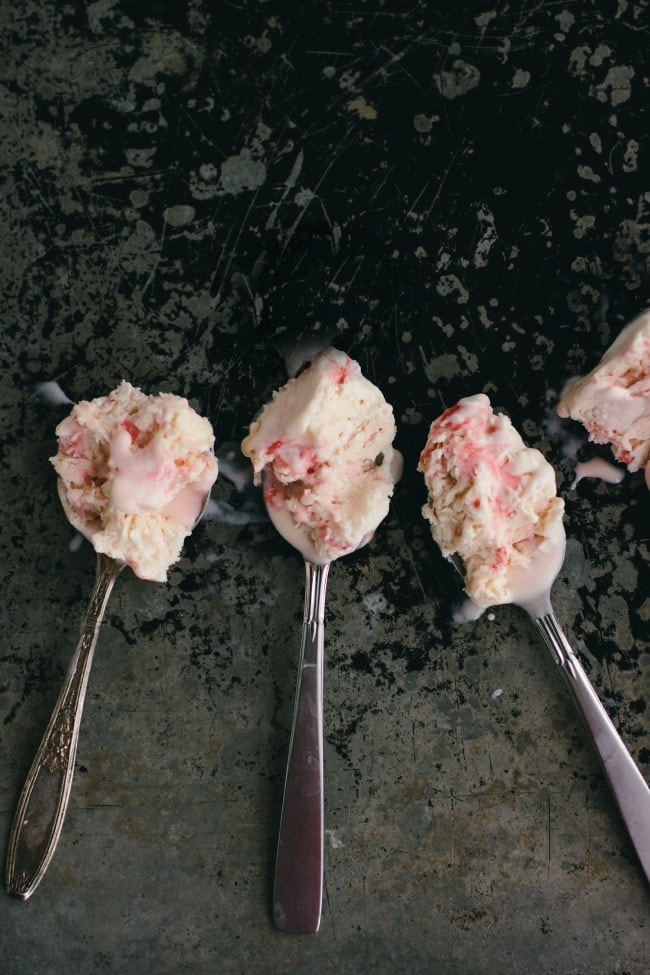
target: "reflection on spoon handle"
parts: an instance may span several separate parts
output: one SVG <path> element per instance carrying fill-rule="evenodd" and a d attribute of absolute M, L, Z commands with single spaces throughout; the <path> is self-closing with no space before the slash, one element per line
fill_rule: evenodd
<path fill-rule="evenodd" d="M 279 835 L 273 897 L 273 921 L 278 930 L 294 933 L 315 933 L 319 927 L 322 903 L 324 840 L 323 757 L 323 696 L 324 610 L 329 564 L 318 565 L 305 561 L 306 583 L 303 627 L 295 703 Z"/>
<path fill-rule="evenodd" d="M 114 583 L 125 564 L 98 553 L 94 588 L 82 628 L 81 636 L 53 712 L 20 796 L 9 840 L 6 868 L 6 884 L 9 892 L 25 899 L 33 893 L 43 876 L 54 853 L 61 831 L 71 789 L 82 713 L 87 684 L 100 624 Z"/>
<path fill-rule="evenodd" d="M 650 790 L 593 688 L 576 654 L 570 646 L 553 613 L 533 619 L 560 668 L 575 705 L 583 719 L 646 876 L 650 881 Z"/>

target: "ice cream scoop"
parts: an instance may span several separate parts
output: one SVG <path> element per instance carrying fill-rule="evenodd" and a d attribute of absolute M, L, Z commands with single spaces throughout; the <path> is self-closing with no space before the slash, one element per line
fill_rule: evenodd
<path fill-rule="evenodd" d="M 91 542 L 96 551 L 127 563 L 140 578 L 164 582 L 169 568 L 179 557 L 184 541 L 191 531 L 206 496 L 217 477 L 218 465 L 214 453 L 214 435 L 210 422 L 195 411 L 185 398 L 172 394 L 147 395 L 125 381 L 108 395 L 78 403 L 57 427 L 58 451 L 51 461 L 59 477 L 59 495 L 69 521 Z"/>
<path fill-rule="evenodd" d="M 468 599 L 456 614 L 457 621 L 476 619 L 492 603 L 512 603 L 526 610 L 554 657 L 599 759 L 645 873 L 650 880 L 650 790 L 614 726 L 556 618 L 551 605 L 551 589 L 564 561 L 566 541 L 562 519 L 554 520 L 552 533 L 541 531 L 542 515 L 554 511 L 555 484 L 548 484 L 533 507 L 526 504 L 527 479 L 515 477 L 514 471 L 544 470 L 547 463 L 539 451 L 538 459 L 527 457 L 528 449 L 508 420 L 493 414 L 486 396 L 462 401 L 433 423 L 419 463 L 430 495 L 423 511 L 444 554 L 464 577 Z M 476 451 L 467 451 L 467 423 L 457 423 L 458 416 L 474 415 L 478 411 L 482 417 L 472 436 Z M 482 581 L 491 570 L 502 576 L 491 600 Z M 494 509 L 478 530 L 467 529 L 475 511 Z M 523 558 L 493 556 L 501 547 L 496 540 L 525 553 Z M 454 500 L 450 505 L 443 486 L 447 480 L 446 491 L 452 491 Z M 529 512 L 522 524 L 518 516 L 523 509 Z M 466 566 L 473 565 L 473 576 L 467 575 Z M 490 459 L 490 473 L 485 469 L 486 456 Z M 503 493 L 495 507 L 495 498 Z"/>
<path fill-rule="evenodd" d="M 555 472 L 540 452 L 527 447 L 507 416 L 495 413 L 486 394 L 478 394 L 461 399 L 433 422 L 419 462 L 419 470 L 424 474 L 429 496 L 422 513 L 430 523 L 432 534 L 445 556 L 456 552 L 463 561 L 468 593 L 478 608 L 513 601 L 512 585 L 516 583 L 518 569 L 526 566 L 534 554 L 554 552 L 564 535 L 562 524 L 564 502 L 556 496 Z"/>
<path fill-rule="evenodd" d="M 40 883 L 56 849 L 70 797 L 85 694 L 100 626 L 114 583 L 127 564 L 144 578 L 164 578 L 170 561 L 178 557 L 176 541 L 170 546 L 169 537 L 185 538 L 202 516 L 218 469 L 211 449 L 214 439 L 210 425 L 195 414 L 203 431 L 206 457 L 189 465 L 197 476 L 179 476 L 181 456 L 170 470 L 166 453 L 157 449 L 158 467 L 141 459 L 136 445 L 137 435 L 132 425 L 128 445 L 124 439 L 115 456 L 108 447 L 113 438 L 106 431 L 128 431 L 125 421 L 134 425 L 134 399 L 139 404 L 141 424 L 145 412 L 152 411 L 157 416 L 141 446 L 177 439 L 166 403 L 161 410 L 159 397 L 133 396 L 122 384 L 116 395 L 74 407 L 71 422 L 59 424 L 59 491 L 68 519 L 87 534 L 97 551 L 95 584 L 74 655 L 51 717 L 20 796 L 10 836 L 6 864 L 6 885 L 9 892 L 27 900 Z M 122 508 L 138 508 L 138 513 L 115 509 L 106 500 L 111 469 L 120 483 L 119 496 Z M 110 523 L 117 526 L 111 537 L 120 544 L 107 555 L 104 527 Z M 102 418 L 91 434 L 89 417 Z M 179 411 L 184 415 L 192 408 L 183 400 Z M 151 500 L 155 497 L 165 512 L 157 510 Z M 125 393 L 132 409 L 123 410 Z M 145 553 L 144 560 L 137 548 L 139 538 Z"/>
<path fill-rule="evenodd" d="M 645 469 L 646 482 L 650 488 L 650 310 L 646 310 L 625 326 L 594 368 L 584 376 L 569 380 L 557 405 L 557 413 L 564 418 L 571 418 L 583 424 L 592 442 L 610 445 L 617 460 L 626 465 L 630 472 Z"/>
<path fill-rule="evenodd" d="M 322 903 L 324 842 L 323 741 L 324 610 L 330 563 L 368 543 L 387 512 L 394 485 L 401 473 L 401 455 L 391 446 L 395 433 L 394 414 L 379 390 L 362 375 L 359 365 L 342 352 L 328 348 L 317 355 L 303 372 L 280 389 L 251 426 L 250 434 L 242 443 L 242 451 L 252 459 L 256 479 L 263 479 L 265 504 L 274 527 L 304 558 L 306 576 L 303 621 L 296 692 L 277 851 L 273 898 L 273 921 L 278 929 L 294 933 L 313 933 L 319 929 Z"/>

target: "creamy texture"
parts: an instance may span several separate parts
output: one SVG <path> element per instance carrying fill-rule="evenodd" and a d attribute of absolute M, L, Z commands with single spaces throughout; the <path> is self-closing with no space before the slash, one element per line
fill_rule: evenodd
<path fill-rule="evenodd" d="M 179 558 L 184 540 L 194 526 L 219 469 L 213 452 L 214 436 L 210 422 L 196 413 L 184 398 L 167 393 L 149 397 L 125 381 L 116 390 L 104 397 L 78 403 L 57 428 L 58 452 L 51 460 L 59 478 L 59 494 L 69 521 L 92 542 L 95 550 L 127 563 L 140 578 L 164 582 L 169 566 Z"/>
<path fill-rule="evenodd" d="M 557 497 L 554 470 L 539 451 L 526 446 L 508 417 L 494 413 L 487 395 L 479 394 L 461 400 L 433 422 L 417 468 L 424 474 L 429 498 L 421 510 L 444 556 L 460 558 L 465 578 L 465 587 L 474 609 L 463 618 L 475 617 L 488 606 L 512 602 L 529 608 L 543 600 L 563 561 L 565 541 L 563 522 L 564 502 Z"/>
<path fill-rule="evenodd" d="M 631 473 L 645 468 L 647 481 L 650 487 L 650 472 L 648 468 L 650 453 L 650 311 L 645 311 L 626 326 L 606 352 L 596 367 L 584 377 L 570 381 L 557 404 L 557 412 L 562 417 L 569 417 L 583 424 L 587 430 L 591 441 L 601 444 L 610 444 L 617 460 L 626 465 Z"/>
<path fill-rule="evenodd" d="M 570 488 L 574 490 L 582 479 L 587 478 L 593 478 L 598 479 L 610 484 L 619 484 L 624 478 L 625 473 L 623 468 L 613 465 L 599 457 L 595 457 L 587 461 L 577 463 L 575 476 Z"/>
<path fill-rule="evenodd" d="M 390 496 L 401 471 L 401 457 L 392 446 L 396 431 L 393 413 L 379 389 L 363 376 L 359 365 L 343 352 L 329 347 L 314 357 L 307 368 L 281 388 L 252 423 L 249 434 L 242 442 L 241 451 L 251 459 L 257 484 L 263 477 L 265 502 L 271 518 L 280 533 L 311 562 L 328 562 L 365 544 L 388 513 Z"/>

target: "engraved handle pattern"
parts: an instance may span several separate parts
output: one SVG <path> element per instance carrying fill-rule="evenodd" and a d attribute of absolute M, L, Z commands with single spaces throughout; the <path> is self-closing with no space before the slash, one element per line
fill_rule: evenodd
<path fill-rule="evenodd" d="M 99 629 L 113 585 L 126 564 L 98 553 L 94 588 L 82 627 L 80 638 L 58 699 L 20 796 L 9 839 L 6 869 L 6 884 L 8 892 L 27 900 L 41 880 L 53 856 L 61 831 L 71 791 L 81 720 L 87 685 Z"/>
<path fill-rule="evenodd" d="M 315 933 L 319 928 L 322 902 L 324 845 L 323 702 L 324 639 L 324 610 L 329 564 L 319 565 L 305 562 L 306 582 L 303 627 L 293 723 L 289 751 L 277 853 L 273 897 L 273 918 L 275 927 L 282 931 L 294 933 Z"/>

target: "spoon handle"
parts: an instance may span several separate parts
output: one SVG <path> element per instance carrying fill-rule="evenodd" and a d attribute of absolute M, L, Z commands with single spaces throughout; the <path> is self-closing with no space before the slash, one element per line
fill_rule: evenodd
<path fill-rule="evenodd" d="M 324 612 L 329 564 L 317 565 L 307 561 L 303 626 L 293 721 L 285 783 L 276 862 L 273 898 L 273 922 L 279 930 L 294 933 L 315 933 L 319 928 L 322 900 L 324 845 L 323 752 L 323 700 Z"/>
<path fill-rule="evenodd" d="M 571 647 L 552 611 L 534 620 L 560 668 L 574 703 L 583 720 L 646 876 L 650 881 L 650 789 L 618 733 L 590 682 L 575 652 Z"/>
<path fill-rule="evenodd" d="M 6 867 L 6 885 L 9 893 L 27 899 L 34 891 L 41 880 L 54 853 L 61 831 L 71 790 L 82 712 L 91 665 L 100 625 L 113 585 L 125 564 L 98 553 L 94 588 L 82 627 L 81 634 L 64 683 L 20 796 L 9 839 Z"/>

